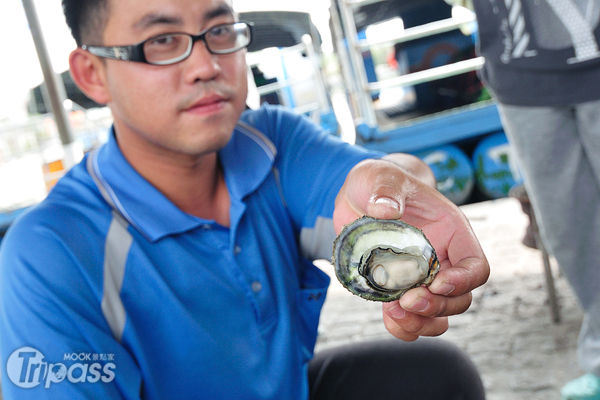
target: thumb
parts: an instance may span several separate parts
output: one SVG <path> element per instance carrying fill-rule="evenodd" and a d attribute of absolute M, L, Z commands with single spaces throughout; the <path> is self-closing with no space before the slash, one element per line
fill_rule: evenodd
<path fill-rule="evenodd" d="M 367 215 L 380 219 L 399 219 L 402 217 L 404 210 L 404 203 L 393 198 L 383 195 L 374 194 L 369 200 L 367 207 Z"/>

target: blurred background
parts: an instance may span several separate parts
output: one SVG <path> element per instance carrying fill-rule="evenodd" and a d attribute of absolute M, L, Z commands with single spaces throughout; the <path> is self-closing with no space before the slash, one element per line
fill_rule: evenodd
<path fill-rule="evenodd" d="M 419 156 L 431 166 L 438 180 L 438 189 L 458 205 L 507 196 L 510 189 L 521 182 L 518 168 L 511 162 L 510 149 L 502 129 L 495 105 L 478 78 L 477 71 L 485 61 L 475 55 L 477 28 L 474 15 L 464 8 L 450 6 L 442 0 L 347 0 L 288 2 L 265 0 L 233 0 L 241 19 L 254 22 L 253 41 L 248 50 L 247 58 L 251 89 L 247 104 L 254 109 L 264 102 L 283 105 L 310 118 L 328 132 L 354 144 L 385 152 L 408 152 Z M 4 4 L 0 19 L 0 34 L 6 39 L 0 70 L 0 236 L 19 213 L 44 198 L 57 180 L 88 151 L 104 142 L 112 120 L 109 110 L 85 97 L 73 83 L 68 72 L 68 54 L 76 47 L 63 18 L 60 0 L 14 0 Z"/>
<path fill-rule="evenodd" d="M 241 19 L 255 22 L 254 39 L 247 56 L 251 90 L 247 103 L 254 108 L 265 102 L 284 105 L 320 124 L 329 133 L 351 143 L 384 152 L 408 152 L 419 156 L 432 168 L 438 181 L 438 190 L 462 208 L 476 231 L 493 269 L 489 282 L 474 292 L 474 302 L 469 312 L 452 319 L 450 331 L 443 336 L 467 350 L 482 372 L 489 400 L 557 399 L 559 386 L 581 373 L 575 364 L 575 349 L 581 313 L 564 279 L 556 271 L 558 291 L 554 290 L 551 268 L 558 271 L 554 261 L 521 243 L 529 222 L 517 199 L 509 197 L 509 192 L 521 184 L 520 172 L 512 159 L 494 102 L 478 79 L 477 72 L 485 60 L 476 57 L 477 27 L 473 14 L 465 9 L 449 7 L 443 0 L 307 0 L 301 1 L 233 0 Z M 0 31 L 4 46 L 0 63 L 0 238 L 18 215 L 44 198 L 55 183 L 84 153 L 105 142 L 112 118 L 109 110 L 90 101 L 77 90 L 68 75 L 68 54 L 76 47 L 62 16 L 60 0 L 11 0 L 2 4 Z M 379 305 L 350 296 L 333 281 L 321 321 L 318 348 L 386 335 Z M 41 38 L 48 52 L 47 64 L 59 90 L 48 90 L 44 75 L 23 4 L 36 11 Z"/>

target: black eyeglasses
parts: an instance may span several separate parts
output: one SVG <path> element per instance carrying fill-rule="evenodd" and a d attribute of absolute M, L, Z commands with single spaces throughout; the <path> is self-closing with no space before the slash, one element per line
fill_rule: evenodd
<path fill-rule="evenodd" d="M 252 23 L 242 22 L 236 22 L 217 25 L 207 29 L 196 35 L 184 33 L 171 33 L 155 36 L 135 45 L 123 46 L 101 46 L 85 45 L 81 48 L 97 56 L 118 60 L 142 62 L 155 65 L 167 65 L 179 62 L 187 58 L 191 53 L 194 43 L 200 40 L 204 42 L 208 51 L 213 54 L 227 54 L 235 52 L 248 46 L 252 39 L 251 29 Z"/>

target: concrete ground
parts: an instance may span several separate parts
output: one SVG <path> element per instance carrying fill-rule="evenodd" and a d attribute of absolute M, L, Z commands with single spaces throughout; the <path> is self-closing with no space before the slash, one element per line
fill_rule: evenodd
<path fill-rule="evenodd" d="M 472 305 L 466 313 L 450 318 L 450 329 L 440 337 L 456 344 L 468 353 L 480 371 L 489 400 L 560 400 L 560 387 L 583 374 L 576 361 L 576 345 L 582 314 L 564 277 L 559 276 L 558 269 L 553 261 L 554 280 L 559 300 L 561 322 L 553 324 L 545 283 L 541 253 L 537 250 L 528 248 L 521 243 L 528 221 L 517 200 L 507 198 L 462 206 L 473 227 L 492 267 L 489 282 L 474 291 Z M 383 325 L 380 304 L 366 301 L 350 294 L 333 278 L 322 314 L 316 351 L 340 344 L 390 337 Z"/>

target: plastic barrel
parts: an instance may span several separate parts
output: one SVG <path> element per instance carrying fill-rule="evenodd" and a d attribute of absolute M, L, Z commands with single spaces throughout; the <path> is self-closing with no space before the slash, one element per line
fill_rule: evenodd
<path fill-rule="evenodd" d="M 521 175 L 511 154 L 510 145 L 503 131 L 488 136 L 478 143 L 473 153 L 473 163 L 475 170 L 476 182 L 479 189 L 487 196 L 494 199 L 508 196 L 508 192 L 514 185 L 522 182 Z"/>
<path fill-rule="evenodd" d="M 457 205 L 464 204 L 471 194 L 475 184 L 474 171 L 470 159 L 460 148 L 454 145 L 445 145 L 414 154 L 422 159 L 432 170 L 437 180 L 437 189 L 449 199 Z"/>

